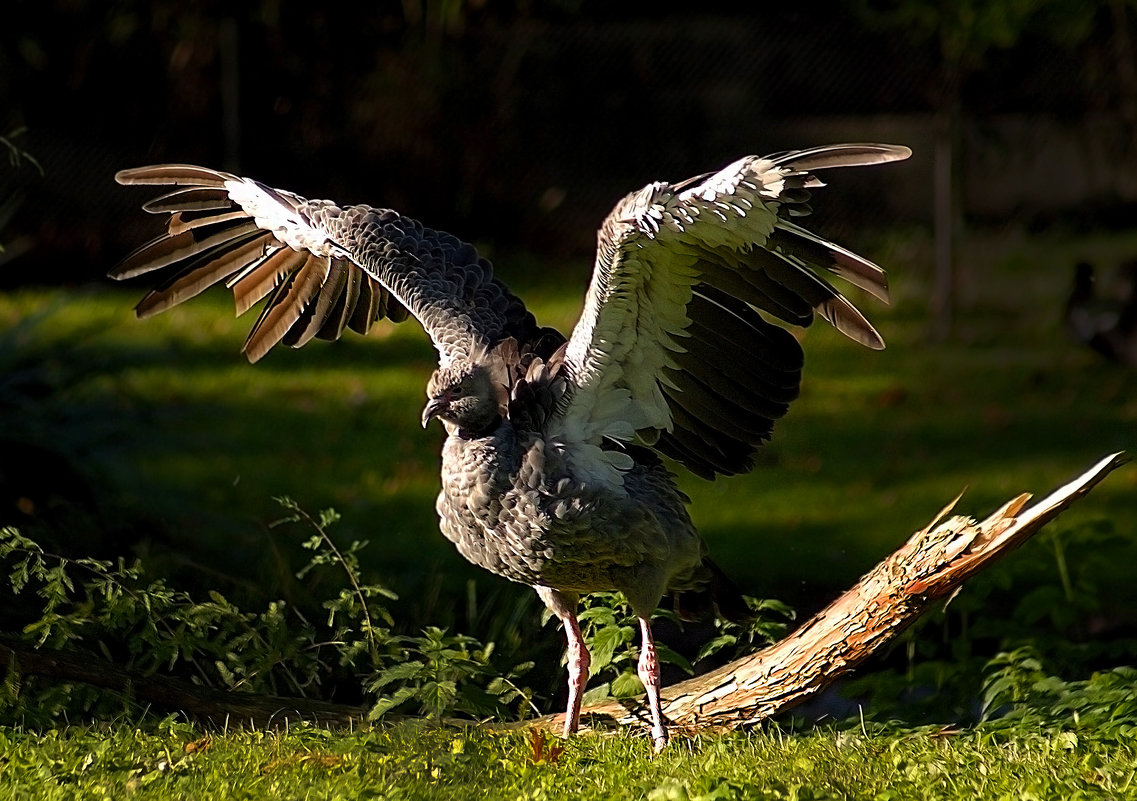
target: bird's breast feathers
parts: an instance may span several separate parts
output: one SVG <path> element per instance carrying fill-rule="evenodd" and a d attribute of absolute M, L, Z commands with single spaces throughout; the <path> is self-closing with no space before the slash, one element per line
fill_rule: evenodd
<path fill-rule="evenodd" d="M 645 563 L 665 562 L 682 552 L 677 564 L 686 569 L 699 552 L 698 538 L 684 510 L 682 496 L 673 489 L 663 469 L 638 465 L 621 472 L 618 487 L 574 471 L 573 454 L 537 434 L 516 435 L 507 421 L 491 436 L 480 439 L 449 438 L 443 450 L 443 486 L 436 503 L 442 531 L 468 560 L 517 582 L 572 587 L 584 592 L 621 586 L 621 572 Z"/>

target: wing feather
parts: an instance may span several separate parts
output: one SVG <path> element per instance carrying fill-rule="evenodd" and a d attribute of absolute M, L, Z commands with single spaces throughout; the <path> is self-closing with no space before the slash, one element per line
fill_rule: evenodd
<path fill-rule="evenodd" d="M 384 305 L 382 291 L 375 283 L 366 277 L 359 285 L 359 298 L 348 324 L 349 328 L 357 333 L 364 334 L 368 333 L 374 322 L 381 318 Z"/>
<path fill-rule="evenodd" d="M 723 263 L 705 271 L 704 275 L 707 281 L 738 298 L 746 298 L 749 303 L 788 324 L 804 327 L 811 325 L 815 305 L 775 276 L 785 273 L 780 258 L 764 250 L 755 250 L 729 263 Z"/>
<path fill-rule="evenodd" d="M 883 340 L 875 329 L 852 304 L 831 285 L 813 271 L 811 264 L 780 251 L 752 251 L 752 255 L 760 255 L 761 270 L 783 290 L 783 305 L 785 301 L 785 294 L 803 301 L 840 331 L 856 341 L 873 349 L 881 349 L 885 346 Z"/>
<path fill-rule="evenodd" d="M 296 251 L 288 247 L 281 247 L 258 262 L 254 263 L 227 284 L 233 293 L 237 316 L 242 315 L 262 300 L 277 287 L 284 278 L 302 267 L 309 255 L 302 251 Z"/>
<path fill-rule="evenodd" d="M 330 270 L 330 261 L 328 257 L 309 254 L 304 264 L 287 283 L 282 283 L 249 334 L 243 349 L 251 361 L 257 361 L 288 334 L 293 325 L 300 319 L 308 305 L 320 290 Z"/>
<path fill-rule="evenodd" d="M 673 411 L 675 422 L 672 430 L 663 434 L 655 447 L 659 451 L 680 461 L 698 476 L 711 479 L 717 474 L 732 475 L 749 468 L 753 462 L 753 449 L 742 441 L 722 437 L 701 419 L 691 416 L 682 406 L 676 405 Z"/>
<path fill-rule="evenodd" d="M 246 219 L 228 221 L 198 230 L 185 230 L 175 235 L 167 235 L 154 239 L 127 256 L 109 275 L 116 280 L 131 278 L 184 260 L 217 246 L 224 246 L 240 240 L 246 235 L 256 232 L 258 228 L 255 222 Z"/>
<path fill-rule="evenodd" d="M 227 243 L 221 255 L 208 251 L 195 259 L 171 278 L 145 296 L 135 308 L 139 318 L 149 317 L 191 298 L 249 265 L 262 259 L 273 245 L 271 234 L 255 230 Z"/>
<path fill-rule="evenodd" d="M 118 183 L 176 187 L 143 206 L 147 212 L 169 215 L 165 234 L 137 249 L 112 270 L 111 278 L 125 279 L 169 267 L 177 269 L 138 305 L 139 315 L 155 314 L 222 282 L 232 290 L 239 315 L 263 300 L 265 305 L 246 341 L 245 353 L 254 361 L 278 343 L 299 347 L 314 338 L 336 339 L 348 328 L 364 334 L 382 317 L 398 322 L 413 315 L 424 327 L 445 364 L 512 336 L 523 343 L 543 333 L 522 302 L 494 276 L 490 265 L 468 244 L 389 210 L 314 201 L 232 174 L 191 165 L 152 165 L 118 172 Z"/>
<path fill-rule="evenodd" d="M 889 302 L 889 291 L 886 273 L 881 268 L 871 262 L 788 221 L 779 221 L 770 238 L 780 252 L 792 255 L 806 263 L 819 265 L 851 284 L 869 293 L 883 302 Z"/>
<path fill-rule="evenodd" d="M 183 164 L 167 164 L 125 169 L 116 173 L 115 180 L 121 185 L 167 185 L 223 188 L 228 180 L 234 176 L 213 169 Z"/>
<path fill-rule="evenodd" d="M 145 203 L 142 207 L 144 211 L 154 214 L 193 211 L 231 209 L 235 206 L 225 189 L 212 187 L 190 187 L 192 188 L 175 190 Z"/>
<path fill-rule="evenodd" d="M 341 299 L 344 292 L 346 280 L 346 269 L 343 259 L 330 259 L 327 274 L 317 292 L 307 303 L 298 319 L 282 338 L 281 343 L 290 347 L 301 347 L 311 341 L 325 325 L 332 310 Z"/>
<path fill-rule="evenodd" d="M 232 220 L 247 220 L 248 216 L 244 211 L 239 209 L 214 210 L 186 210 L 173 213 L 167 225 L 169 235 L 175 235 L 198 228 L 213 225 Z"/>
<path fill-rule="evenodd" d="M 790 333 L 762 319 L 759 310 L 792 325 L 808 326 L 816 313 L 854 340 L 875 349 L 884 342 L 860 311 L 820 274 L 829 273 L 885 301 L 888 295 L 884 272 L 873 263 L 798 226 L 788 218 L 806 215 L 811 190 L 824 185 L 812 171 L 906 159 L 908 148 L 867 143 L 829 146 L 742 159 L 720 171 L 675 185 L 656 183 L 630 195 L 615 207 L 599 231 L 596 265 L 583 312 L 569 340 L 564 363 L 572 384 L 554 425 L 558 437 L 595 444 L 606 439 L 635 439 L 679 460 L 697 474 L 710 476 L 750 470 L 754 452 L 799 391 L 801 349 Z"/>
<path fill-rule="evenodd" d="M 341 336 L 356 306 L 359 296 L 359 287 L 363 276 L 359 271 L 353 270 L 338 260 L 332 263 L 340 266 L 344 273 L 342 290 L 339 294 L 334 305 L 329 311 L 325 323 L 317 333 L 317 337 L 326 340 L 336 340 Z"/>

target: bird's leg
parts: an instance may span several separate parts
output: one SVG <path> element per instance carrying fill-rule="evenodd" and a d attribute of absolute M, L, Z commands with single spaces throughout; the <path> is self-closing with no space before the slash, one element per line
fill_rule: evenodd
<path fill-rule="evenodd" d="M 546 586 L 534 586 L 538 596 L 560 621 L 565 632 L 567 645 L 568 687 L 568 699 L 563 731 L 566 738 L 577 730 L 578 726 L 582 696 L 587 679 L 591 660 L 580 629 L 575 612 L 578 599 L 576 595 L 562 593 Z"/>
<path fill-rule="evenodd" d="M 649 618 L 642 615 L 639 619 L 641 631 L 641 646 L 638 664 L 638 675 L 646 690 L 652 719 L 651 733 L 656 754 L 667 745 L 669 734 L 664 724 L 659 691 L 660 687 L 660 670 Z"/>
<path fill-rule="evenodd" d="M 568 698 L 564 726 L 564 734 L 566 738 L 578 729 L 582 695 L 587 681 L 591 658 L 582 636 L 575 614 L 569 611 L 568 615 L 561 618 L 567 642 L 568 684 Z"/>

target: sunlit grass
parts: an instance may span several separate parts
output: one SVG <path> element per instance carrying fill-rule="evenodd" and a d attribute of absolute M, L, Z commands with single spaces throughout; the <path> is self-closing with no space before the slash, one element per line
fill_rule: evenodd
<path fill-rule="evenodd" d="M 410 723 L 350 733 L 334 733 L 301 725 L 281 732 L 208 732 L 168 721 L 142 730 L 128 725 L 90 729 L 75 727 L 45 735 L 0 730 L 0 762 L 5 768 L 5 789 L 20 798 L 416 798 L 553 799 L 647 799 L 651 801 L 693 801 L 697 799 L 807 799 L 1130 798 L 1135 788 L 1132 766 L 1137 754 L 1131 741 L 1118 742 L 1087 732 L 1046 735 L 1024 732 L 1012 739 L 984 732 L 818 730 L 792 735 L 771 731 L 724 735 L 707 734 L 677 742 L 655 759 L 645 738 L 625 735 L 575 737 L 555 762 L 535 758 L 532 743 L 524 734 Z"/>

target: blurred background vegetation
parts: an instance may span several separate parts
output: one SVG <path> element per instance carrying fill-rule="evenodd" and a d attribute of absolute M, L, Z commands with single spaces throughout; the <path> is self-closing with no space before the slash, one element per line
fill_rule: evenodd
<path fill-rule="evenodd" d="M 362 4 L 15 0 L 0 39 L 0 210 L 0 518 L 62 552 L 107 557 L 129 553 L 186 587 L 219 587 L 235 598 L 304 600 L 309 589 L 295 579 L 299 547 L 268 528 L 280 514 L 272 496 L 289 495 L 308 508 L 337 507 L 344 539 L 371 539 L 365 564 L 400 594 L 399 619 L 412 629 L 431 622 L 492 639 L 516 654 L 559 647 L 559 633 L 538 627 L 532 594 L 468 567 L 436 531 L 438 432 L 416 426 L 433 352 L 414 326 L 380 327 L 372 337 L 275 353 L 251 368 L 238 353 L 248 325 L 219 292 L 139 325 L 128 312 L 143 288 L 111 287 L 102 277 L 114 262 L 158 231 L 137 206 L 148 196 L 113 184 L 119 168 L 168 161 L 220 166 L 308 196 L 392 207 L 477 244 L 545 322 L 571 327 L 590 271 L 595 229 L 616 199 L 652 180 L 688 178 L 749 154 L 863 139 L 909 144 L 916 154 L 904 164 L 826 176 L 834 187 L 817 192 L 811 228 L 883 264 L 894 281 L 893 306 L 852 295 L 889 341 L 888 351 L 868 354 L 820 326 L 803 334 L 808 361 L 803 393 L 751 476 L 712 483 L 683 479 L 711 549 L 750 594 L 783 599 L 807 615 L 845 588 L 969 484 L 961 510 L 980 515 L 1022 490 L 1045 492 L 1107 453 L 1137 446 L 1137 376 L 1070 337 L 1063 320 L 1078 261 L 1097 267 L 1100 295 L 1129 293 L 1122 268 L 1137 256 L 1137 2 L 995 0 L 679 4 L 577 0 L 408 0 Z M 1134 660 L 1137 470 L 1126 469 L 1006 564 L 981 579 L 876 668 L 896 669 L 871 690 L 941 686 L 954 665 L 1029 641 L 1075 671 Z M 17 626 L 19 615 L 7 607 L 0 628 Z"/>

